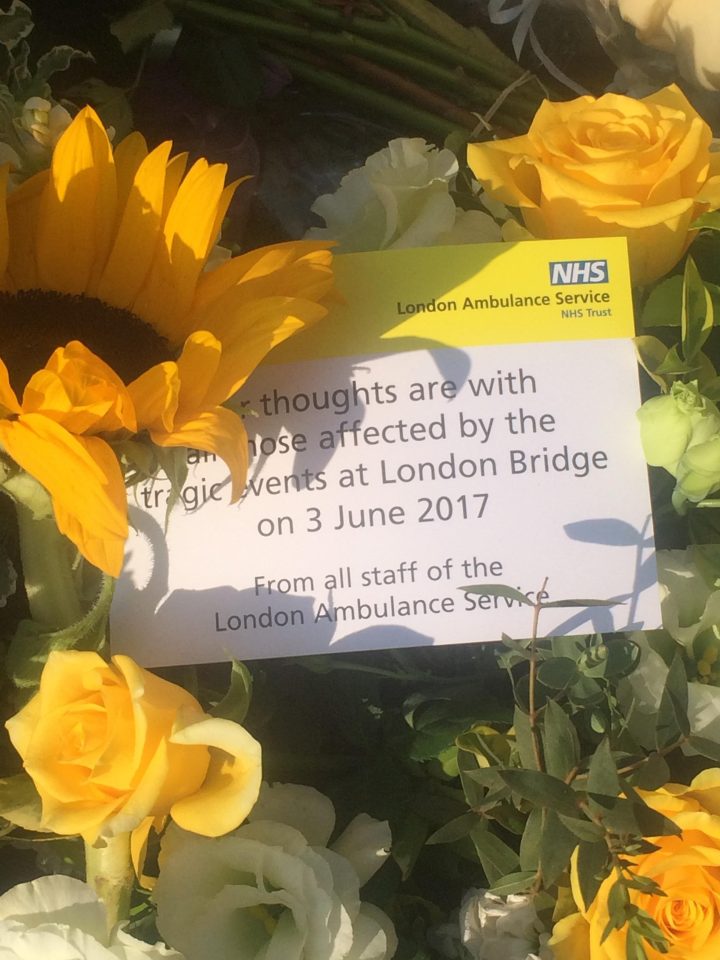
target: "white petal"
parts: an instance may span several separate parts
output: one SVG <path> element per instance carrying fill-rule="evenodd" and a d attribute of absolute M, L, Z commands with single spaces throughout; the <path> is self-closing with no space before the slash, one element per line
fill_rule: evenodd
<path fill-rule="evenodd" d="M 252 822 L 258 820 L 273 821 L 290 825 L 302 833 L 311 846 L 327 846 L 335 825 L 335 812 L 331 801 L 317 790 L 307 786 L 277 783 L 271 786 L 263 783 L 259 797 L 248 818 Z"/>
<path fill-rule="evenodd" d="M 332 845 L 332 849 L 349 860 L 358 875 L 360 886 L 364 885 L 383 864 L 389 855 L 392 839 L 388 821 L 378 821 L 364 813 L 356 816 Z"/>

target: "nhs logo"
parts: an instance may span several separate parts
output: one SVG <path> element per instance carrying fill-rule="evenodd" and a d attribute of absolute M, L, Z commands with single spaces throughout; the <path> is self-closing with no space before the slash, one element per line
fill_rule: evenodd
<path fill-rule="evenodd" d="M 609 280 L 608 265 L 606 260 L 582 260 L 578 261 L 562 261 L 549 263 L 551 285 L 587 284 L 592 283 L 607 283 Z"/>

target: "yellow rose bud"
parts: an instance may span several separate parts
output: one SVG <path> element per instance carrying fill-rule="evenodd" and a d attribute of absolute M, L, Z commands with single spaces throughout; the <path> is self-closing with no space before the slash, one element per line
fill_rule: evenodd
<path fill-rule="evenodd" d="M 237 827 L 245 818 L 257 799 L 261 781 L 260 746 L 241 726 L 231 721 L 206 716 L 197 700 L 185 690 L 146 671 L 127 656 L 115 656 L 109 665 L 96 652 L 52 652 L 44 668 L 38 693 L 5 726 L 42 800 L 42 827 L 59 834 L 79 834 L 90 844 L 100 837 L 130 832 L 152 820 L 158 825 L 170 814 L 183 828 L 207 836 L 219 836 Z"/>
<path fill-rule="evenodd" d="M 664 275 L 679 261 L 692 239 L 691 223 L 703 212 L 720 207 L 720 155 L 710 153 L 712 132 L 676 86 L 669 86 L 641 100 L 609 93 L 597 99 L 586 96 L 567 102 L 543 102 L 526 136 L 468 146 L 468 163 L 489 196 L 521 209 L 525 224 L 534 236 L 541 238 L 625 236 L 628 240 L 633 283 L 646 284 Z"/>
<path fill-rule="evenodd" d="M 683 831 L 683 835 L 650 838 L 656 849 L 649 853 L 626 858 L 637 876 L 654 879 L 665 896 L 630 890 L 631 903 L 655 920 L 668 943 L 668 952 L 663 955 L 648 947 L 648 957 L 672 960 L 716 960 L 720 955 L 720 768 L 704 770 L 689 786 L 670 784 L 657 791 L 641 793 L 649 806 L 667 816 Z M 613 930 L 607 938 L 603 937 L 609 918 L 607 897 L 616 879 L 614 873 L 603 881 L 592 904 L 585 906 L 582 901 L 575 862 L 571 874 L 573 894 L 580 911 L 556 923 L 549 945 L 556 960 L 626 960 L 626 929 Z"/>

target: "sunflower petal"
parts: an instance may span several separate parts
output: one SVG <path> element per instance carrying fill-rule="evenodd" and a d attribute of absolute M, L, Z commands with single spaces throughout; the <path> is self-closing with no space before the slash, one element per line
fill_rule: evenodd
<path fill-rule="evenodd" d="M 20 414 L 21 408 L 18 399 L 10 383 L 8 369 L 4 362 L 0 358 L 0 416 L 5 416 L 6 412 L 12 414 Z"/>
<path fill-rule="evenodd" d="M 42 197 L 49 178 L 49 171 L 45 170 L 25 181 L 10 194 L 7 201 L 7 214 L 11 239 L 7 269 L 12 287 L 18 290 L 34 289 L 38 286 L 36 243 Z"/>
<path fill-rule="evenodd" d="M 92 108 L 86 107 L 77 116 L 59 140 L 53 154 L 50 176 L 42 197 L 37 237 L 37 264 L 40 283 L 43 288 L 71 294 L 92 293 L 109 250 L 116 209 L 116 178 L 109 140 L 101 122 Z"/>
<path fill-rule="evenodd" d="M 210 166 L 204 161 L 198 161 L 183 180 L 168 212 L 161 241 L 145 285 L 135 300 L 133 307 L 134 312 L 148 322 L 172 343 L 177 344 L 183 341 L 187 333 L 187 318 L 194 298 L 196 285 L 215 238 L 214 228 L 217 210 L 223 198 L 226 167 L 221 164 Z"/>
<path fill-rule="evenodd" d="M 206 331 L 197 331 L 187 339 L 177 364 L 180 386 L 178 416 L 182 418 L 193 414 L 207 404 L 206 397 L 216 375 L 221 360 L 222 346 L 215 336 Z"/>
<path fill-rule="evenodd" d="M 178 405 L 180 382 L 176 363 L 169 361 L 151 367 L 127 387 L 137 414 L 138 429 L 166 431 L 172 430 Z"/>
<path fill-rule="evenodd" d="M 171 144 L 167 141 L 151 152 L 139 165 L 129 189 L 127 199 L 112 249 L 98 286 L 97 295 L 103 301 L 119 308 L 130 309 L 147 276 L 155 255 L 161 230 L 161 223 L 166 171 Z"/>
<path fill-rule="evenodd" d="M 119 217 L 123 212 L 137 172 L 141 164 L 148 155 L 148 148 L 144 137 L 137 131 L 133 131 L 121 141 L 113 151 L 113 158 L 116 170 L 117 186 L 117 206 Z"/>
<path fill-rule="evenodd" d="M 52 498 L 58 529 L 76 545 L 84 557 L 110 575 L 118 576 L 122 565 L 124 546 L 128 531 L 125 487 L 119 464 L 111 448 L 100 438 L 78 438 L 42 414 L 25 414 L 14 421 L 0 420 L 0 441 L 13 459 L 47 489 Z"/>
<path fill-rule="evenodd" d="M 191 419 L 181 423 L 176 423 L 171 432 L 150 431 L 152 440 L 161 447 L 188 447 L 216 454 L 224 461 L 229 468 L 232 480 L 232 488 L 231 501 L 236 501 L 240 496 L 244 488 L 248 466 L 248 455 L 247 434 L 241 418 L 231 411 L 221 406 L 199 413 Z"/>
<path fill-rule="evenodd" d="M 239 288 L 234 288 L 217 302 L 211 314 L 208 310 L 205 319 L 207 328 L 222 343 L 222 355 L 219 369 L 207 398 L 207 403 L 222 403 L 241 387 L 271 349 L 295 333 L 316 323 L 326 315 L 328 309 L 315 302 L 294 298 L 276 297 L 245 304 L 243 295 Z"/>

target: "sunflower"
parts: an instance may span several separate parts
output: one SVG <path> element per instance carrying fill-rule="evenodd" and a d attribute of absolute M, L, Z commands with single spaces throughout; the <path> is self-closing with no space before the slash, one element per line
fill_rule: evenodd
<path fill-rule="evenodd" d="M 247 439 L 241 418 L 221 405 L 238 390 L 271 347 L 325 315 L 327 309 L 317 302 L 331 287 L 331 256 L 325 245 L 308 242 L 288 243 L 259 249 L 204 270 L 237 183 L 225 186 L 226 166 L 199 160 L 186 171 L 186 155 L 171 156 L 171 142 L 149 150 L 141 135 L 133 133 L 112 150 L 104 126 L 89 106 L 81 111 L 56 144 L 50 169 L 37 174 L 7 196 L 7 169 L 0 174 L 0 448 L 49 492 L 57 525 L 88 561 L 115 577 L 120 571 L 128 526 L 124 476 L 113 444 L 141 434 L 160 447 L 192 447 L 219 455 L 230 468 L 233 501 L 241 495 L 247 468 Z"/>

